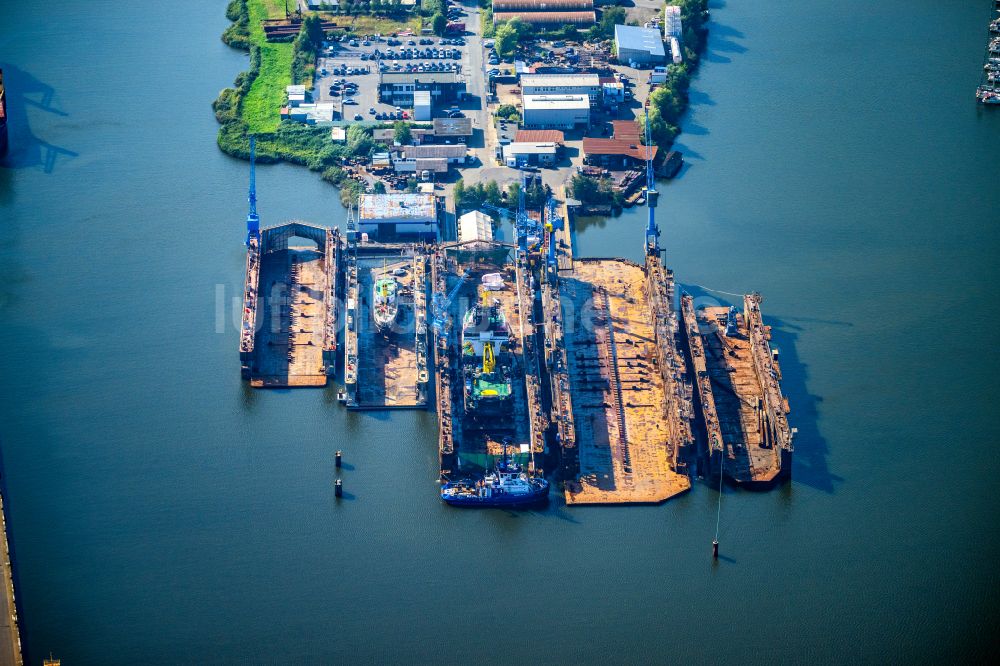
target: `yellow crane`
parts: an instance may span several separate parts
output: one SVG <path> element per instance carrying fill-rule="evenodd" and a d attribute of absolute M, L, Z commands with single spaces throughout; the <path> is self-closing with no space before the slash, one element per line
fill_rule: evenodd
<path fill-rule="evenodd" d="M 495 359 L 493 351 L 492 343 L 486 342 L 484 346 L 483 355 L 483 373 L 488 374 L 492 373 L 495 367 Z"/>

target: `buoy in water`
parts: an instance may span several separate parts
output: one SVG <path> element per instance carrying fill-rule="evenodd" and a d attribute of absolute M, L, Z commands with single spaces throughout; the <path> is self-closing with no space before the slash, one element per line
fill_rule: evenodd
<path fill-rule="evenodd" d="M 338 450 L 335 455 L 335 464 L 336 468 L 341 468 L 342 466 L 342 451 Z"/>
<path fill-rule="evenodd" d="M 339 498 L 343 496 L 342 480 L 338 479 L 335 482 L 335 496 Z"/>
<path fill-rule="evenodd" d="M 719 544 L 718 540 L 713 540 L 713 559 L 718 559 L 719 555 Z"/>

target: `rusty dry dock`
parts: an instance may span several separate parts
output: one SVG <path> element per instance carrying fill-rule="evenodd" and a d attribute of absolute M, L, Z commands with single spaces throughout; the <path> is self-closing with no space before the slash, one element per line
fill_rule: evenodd
<path fill-rule="evenodd" d="M 750 487 L 766 487 L 791 475 L 792 433 L 787 421 L 788 401 L 780 392 L 780 368 L 769 344 L 771 328 L 762 324 L 759 295 L 745 295 L 743 313 L 726 307 L 708 307 L 695 311 L 690 295 L 684 294 L 681 300 L 684 334 L 695 376 L 698 411 L 708 457 L 708 475 L 718 478 L 719 469 L 729 481 Z"/>
<path fill-rule="evenodd" d="M 620 259 L 576 259 L 573 270 L 560 274 L 559 299 L 561 312 L 554 312 L 552 302 L 545 303 L 550 351 L 548 355 L 556 417 L 563 422 L 559 437 L 563 453 L 563 473 L 576 476 L 565 481 L 566 502 L 572 504 L 657 503 L 689 490 L 691 483 L 681 459 L 692 443 L 688 399 L 683 380 L 683 365 L 675 340 L 675 318 L 671 311 L 672 277 L 653 256 L 644 266 Z"/>

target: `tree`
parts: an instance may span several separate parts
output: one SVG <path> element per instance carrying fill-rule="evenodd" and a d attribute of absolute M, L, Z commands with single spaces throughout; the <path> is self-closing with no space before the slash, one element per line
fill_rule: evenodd
<path fill-rule="evenodd" d="M 454 187 L 453 192 L 453 199 L 457 209 L 463 208 L 465 203 L 466 191 L 463 178 L 459 178 Z"/>
<path fill-rule="evenodd" d="M 374 187 L 373 189 L 375 194 L 386 194 L 386 187 L 384 181 L 378 180 L 374 183 Z"/>
<path fill-rule="evenodd" d="M 304 19 L 302 31 L 303 30 L 306 35 L 309 42 L 313 48 L 312 50 L 317 50 L 321 45 L 325 38 L 325 33 L 322 26 L 322 22 L 319 16 L 315 14 L 311 14 Z"/>
<path fill-rule="evenodd" d="M 444 35 L 447 25 L 447 20 L 444 15 L 440 13 L 436 13 L 432 19 L 432 27 L 434 34 L 440 36 Z"/>
<path fill-rule="evenodd" d="M 626 12 L 624 8 L 616 6 L 604 9 L 599 22 L 590 28 L 589 35 L 591 39 L 610 39 L 614 34 L 615 25 L 624 25 L 626 18 Z"/>
<path fill-rule="evenodd" d="M 518 115 L 517 109 L 514 105 L 510 104 L 504 104 L 498 108 L 495 114 L 498 117 L 507 119 Z"/>
<path fill-rule="evenodd" d="M 491 181 L 485 185 L 483 190 L 484 200 L 494 206 L 501 206 L 503 203 L 503 198 L 498 184 L 494 181 Z"/>
<path fill-rule="evenodd" d="M 597 201 L 600 195 L 597 180 L 581 174 L 582 175 L 574 175 L 571 182 L 571 188 L 574 197 L 584 203 L 589 203 Z"/>
<path fill-rule="evenodd" d="M 347 132 L 347 147 L 351 154 L 358 155 L 367 155 L 371 150 L 373 144 L 371 136 L 363 126 L 359 125 L 349 125 Z"/>
<path fill-rule="evenodd" d="M 394 125 L 394 139 L 397 144 L 402 145 L 409 145 L 412 141 L 412 136 L 409 124 L 403 121 L 397 121 Z"/>
<path fill-rule="evenodd" d="M 510 22 L 505 22 L 496 26 L 494 37 L 494 47 L 500 57 L 509 57 L 514 54 L 518 38 L 518 34 L 515 27 L 511 26 Z"/>

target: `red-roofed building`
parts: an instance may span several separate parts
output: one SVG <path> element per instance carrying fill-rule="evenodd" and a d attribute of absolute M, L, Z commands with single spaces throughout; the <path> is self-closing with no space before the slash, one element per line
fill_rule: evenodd
<path fill-rule="evenodd" d="M 615 138 L 609 139 L 584 137 L 583 142 L 584 163 L 612 169 L 624 169 L 643 165 L 647 159 L 647 155 L 654 160 L 657 152 L 657 146 L 644 146 L 639 142 L 637 137 L 627 139 Z"/>
<path fill-rule="evenodd" d="M 630 141 L 634 143 L 640 140 L 644 133 L 638 122 L 630 120 L 611 120 L 613 130 L 612 133 L 613 137 L 625 141 Z"/>
<path fill-rule="evenodd" d="M 559 130 L 518 130 L 515 136 L 514 142 L 525 143 L 553 143 L 563 145 L 564 141 L 564 133 Z"/>

